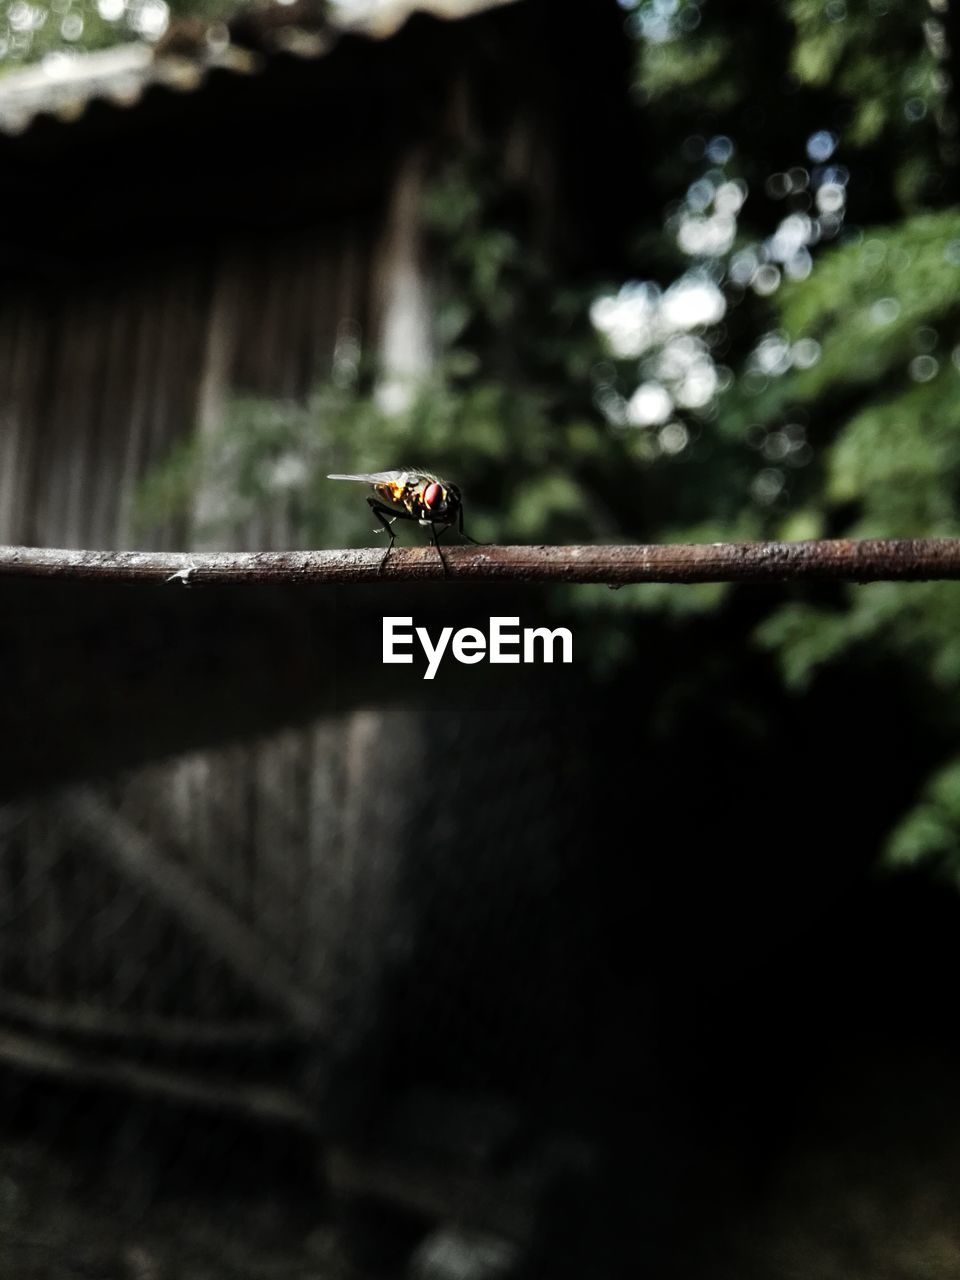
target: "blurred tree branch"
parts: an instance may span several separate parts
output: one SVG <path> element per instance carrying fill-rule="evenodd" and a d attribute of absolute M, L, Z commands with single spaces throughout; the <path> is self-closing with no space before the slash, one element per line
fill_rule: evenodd
<path fill-rule="evenodd" d="M 61 1044 L 21 1031 L 0 1030 L 0 1060 L 6 1065 L 41 1076 L 64 1078 L 109 1089 L 122 1089 L 148 1096 L 166 1098 L 190 1106 L 237 1114 L 272 1124 L 282 1124 L 310 1132 L 315 1123 L 311 1110 L 288 1092 L 264 1084 L 239 1082 L 221 1073 L 217 1075 L 188 1071 L 181 1067 L 164 1067 Z"/>
<path fill-rule="evenodd" d="M 907 539 L 590 546 L 523 546 L 447 547 L 443 553 L 450 581 L 604 584 L 738 582 L 930 580 L 960 578 L 960 538 Z M 172 588 L 206 584 L 271 585 L 421 580 L 443 580 L 443 568 L 433 546 L 394 550 L 380 575 L 381 550 L 180 553 L 0 547 L 0 579 L 20 578 L 168 584 Z"/>

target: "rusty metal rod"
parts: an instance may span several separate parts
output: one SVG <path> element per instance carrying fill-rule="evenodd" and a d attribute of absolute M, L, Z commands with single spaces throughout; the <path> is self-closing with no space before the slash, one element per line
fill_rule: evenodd
<path fill-rule="evenodd" d="M 960 539 L 900 539 L 888 540 L 577 546 L 518 546 L 452 547 L 444 549 L 449 581 L 601 584 L 730 582 L 755 583 L 812 580 L 854 581 L 960 579 Z M 445 580 L 435 548 L 395 549 L 380 576 L 381 550 L 186 553 L 70 550 L 10 546 L 0 548 L 0 581 L 12 578 L 167 584 L 171 587 L 218 584 L 333 584 Z"/>

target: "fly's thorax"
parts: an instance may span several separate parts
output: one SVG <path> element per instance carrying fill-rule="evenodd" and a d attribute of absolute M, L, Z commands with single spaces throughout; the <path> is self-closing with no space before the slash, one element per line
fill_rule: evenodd
<path fill-rule="evenodd" d="M 451 524 L 456 520 L 460 505 L 460 494 L 456 486 L 445 483 L 434 476 L 415 472 L 399 472 L 378 479 L 372 486 L 382 502 L 394 510 L 401 511 L 422 524 Z"/>
<path fill-rule="evenodd" d="M 406 475 L 402 475 L 396 479 L 374 484 L 373 487 L 378 496 L 385 504 L 398 508 L 406 509 L 410 514 L 414 514 L 412 502 L 415 497 L 416 487 L 410 484 Z"/>

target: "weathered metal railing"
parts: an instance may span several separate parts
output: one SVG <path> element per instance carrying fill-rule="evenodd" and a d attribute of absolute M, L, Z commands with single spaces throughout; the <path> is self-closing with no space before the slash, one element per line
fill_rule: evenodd
<path fill-rule="evenodd" d="M 446 576 L 451 581 L 598 584 L 729 582 L 755 583 L 800 580 L 852 581 L 960 579 L 960 539 L 916 539 L 584 546 L 525 546 L 443 547 Z M 202 584 L 264 584 L 382 582 L 444 580 L 445 572 L 434 547 L 395 549 L 380 573 L 382 550 L 184 553 L 68 550 L 24 547 L 0 547 L 0 581 L 11 578 Z"/>

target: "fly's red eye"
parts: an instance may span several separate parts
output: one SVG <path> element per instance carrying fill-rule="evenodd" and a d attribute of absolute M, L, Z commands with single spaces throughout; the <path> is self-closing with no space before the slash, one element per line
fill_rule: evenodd
<path fill-rule="evenodd" d="M 424 493 L 424 503 L 429 510 L 442 499 L 443 493 L 443 487 L 438 483 L 434 482 L 427 487 Z"/>

